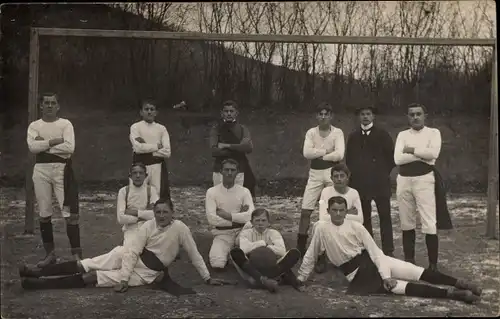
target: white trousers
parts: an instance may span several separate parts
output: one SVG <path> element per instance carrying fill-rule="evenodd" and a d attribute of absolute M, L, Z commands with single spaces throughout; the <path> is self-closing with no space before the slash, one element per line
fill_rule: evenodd
<path fill-rule="evenodd" d="M 122 260 L 125 249 L 123 246 L 116 246 L 114 249 L 107 253 L 93 258 L 89 258 L 81 260 L 81 263 L 86 272 L 92 271 L 96 271 L 97 279 L 97 287 L 112 287 L 121 282 L 121 272 Z M 129 286 L 137 286 L 146 285 L 151 283 L 162 273 L 150 269 L 145 266 L 139 257 L 128 283 Z"/>
<path fill-rule="evenodd" d="M 422 227 L 422 233 L 427 234 L 437 234 L 436 217 L 436 211 L 435 190 L 434 192 L 435 182 L 434 173 L 430 171 L 427 175 L 411 177 L 397 175 L 397 198 L 399 209 L 401 225 L 402 230 L 411 230 L 416 228 L 417 220 L 417 211 L 420 216 Z"/>
<path fill-rule="evenodd" d="M 305 189 L 302 201 L 302 209 L 309 210 L 314 210 L 319 199 L 322 191 L 325 187 L 334 185 L 331 179 L 331 168 L 321 170 L 311 169 L 309 171 L 309 175 L 307 183 Z"/>
<path fill-rule="evenodd" d="M 69 207 L 63 207 L 64 199 L 64 173 L 65 163 L 38 163 L 34 165 L 32 178 L 34 186 L 35 195 L 38 204 L 40 217 L 49 217 L 53 215 L 52 202 L 52 197 L 54 193 L 56 197 L 62 212 L 62 216 L 66 218 L 70 216 Z"/>
<path fill-rule="evenodd" d="M 213 229 L 212 233 L 214 236 L 213 242 L 209 254 L 209 261 L 212 268 L 224 268 L 227 263 L 231 249 L 232 249 L 239 244 L 239 234 L 243 229 L 252 228 L 251 222 L 247 222 L 242 229 L 221 230 Z"/>
<path fill-rule="evenodd" d="M 221 183 L 223 178 L 221 173 L 215 172 L 213 172 L 213 177 L 212 175 L 213 181 L 213 186 L 215 186 Z M 244 173 L 241 173 L 241 172 L 236 175 L 235 184 L 237 184 L 243 186 L 244 182 Z"/>
<path fill-rule="evenodd" d="M 148 165 L 146 167 L 148 176 L 146 180 L 147 183 L 155 188 L 157 192 L 158 197 L 160 196 L 161 184 L 161 163 L 156 164 Z"/>

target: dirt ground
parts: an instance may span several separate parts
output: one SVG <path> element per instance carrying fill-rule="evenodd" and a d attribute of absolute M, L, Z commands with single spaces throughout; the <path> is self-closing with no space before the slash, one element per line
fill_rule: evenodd
<path fill-rule="evenodd" d="M 35 263 L 43 254 L 37 229 L 34 236 L 23 235 L 24 219 L 24 195 L 22 189 L 2 188 L 0 201 L 2 242 L 1 283 L 2 318 L 97 318 L 240 317 L 370 317 L 393 316 L 493 316 L 499 314 L 499 290 L 500 272 L 498 240 L 489 240 L 484 237 L 485 228 L 486 198 L 471 195 L 449 196 L 449 204 L 456 229 L 440 233 L 440 268 L 446 273 L 471 279 L 482 284 L 484 291 L 482 301 L 476 305 L 467 305 L 461 302 L 446 300 L 433 300 L 396 296 L 375 296 L 365 297 L 349 296 L 345 294 L 346 284 L 345 279 L 333 269 L 321 275 L 312 274 L 307 284 L 306 291 L 301 293 L 284 286 L 277 295 L 263 291 L 246 289 L 243 285 L 218 287 L 205 286 L 185 253 L 171 268 L 172 275 L 181 285 L 193 287 L 199 294 L 176 298 L 166 293 L 152 290 L 147 287 L 134 288 L 125 294 L 118 294 L 108 288 L 93 288 L 74 290 L 31 291 L 26 292 L 21 289 L 16 266 L 21 262 Z M 81 195 L 81 234 L 85 257 L 105 253 L 121 242 L 122 234 L 116 220 L 115 205 L 116 193 L 108 192 L 84 191 Z M 211 241 L 204 213 L 204 189 L 198 187 L 172 188 L 177 217 L 186 223 L 192 230 L 201 253 L 206 261 Z M 294 247 L 299 213 L 300 197 L 261 196 L 257 198 L 256 205 L 268 208 L 273 213 L 273 226 L 282 232 L 288 247 Z M 57 211 L 54 216 L 54 229 L 58 255 L 63 259 L 69 257 L 69 249 L 63 220 Z M 396 257 L 402 257 L 400 229 L 396 203 L 392 201 Z M 427 267 L 426 250 L 422 235 L 417 230 L 417 263 Z M 230 266 L 226 274 L 218 275 L 230 279 L 237 279 L 236 271 Z M 378 218 L 374 215 L 375 240 L 379 243 Z"/>

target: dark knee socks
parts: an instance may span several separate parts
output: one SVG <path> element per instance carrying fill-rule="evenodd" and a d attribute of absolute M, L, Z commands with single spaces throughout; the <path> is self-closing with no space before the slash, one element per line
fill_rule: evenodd
<path fill-rule="evenodd" d="M 406 261 L 410 261 L 414 262 L 415 258 L 415 242 L 416 234 L 414 229 L 412 230 L 403 231 L 403 245 L 404 257 Z"/>
<path fill-rule="evenodd" d="M 49 265 L 45 267 L 40 269 L 40 275 L 43 276 L 58 276 L 78 274 L 82 272 L 82 269 L 78 266 L 78 262 L 76 261 L 67 261 L 69 262 L 65 262 L 57 264 Z"/>
<path fill-rule="evenodd" d="M 40 225 L 40 229 L 42 241 L 46 250 L 50 250 L 46 252 L 49 253 L 54 249 L 53 244 L 54 244 L 53 231 L 53 226 L 51 221 L 50 218 L 47 222 L 47 220 L 40 220 L 39 225 Z"/>
<path fill-rule="evenodd" d="M 246 273 L 252 277 L 258 283 L 262 282 L 261 281 L 260 279 L 262 275 L 255 267 L 253 267 L 242 250 L 238 248 L 231 250 L 231 257 L 236 264 Z"/>
<path fill-rule="evenodd" d="M 81 257 L 80 237 L 80 233 L 79 224 L 71 224 L 67 223 L 66 226 L 67 237 L 68 237 L 71 249 L 71 253 L 73 254 L 77 254 Z"/>
<path fill-rule="evenodd" d="M 81 274 L 57 278 L 22 278 L 22 287 L 25 289 L 61 289 L 78 288 L 82 288 L 86 286 L 86 285 Z"/>
<path fill-rule="evenodd" d="M 448 294 L 447 289 L 440 288 L 418 283 L 407 283 L 405 291 L 405 295 L 410 296 L 428 298 L 447 298 Z"/>
<path fill-rule="evenodd" d="M 426 234 L 425 238 L 428 254 L 428 259 L 430 264 L 437 264 L 438 258 L 438 236 L 435 234 Z"/>
<path fill-rule="evenodd" d="M 306 251 L 308 236 L 307 234 L 298 234 L 297 241 L 297 249 L 300 253 L 302 258 L 305 255 Z"/>
<path fill-rule="evenodd" d="M 440 272 L 428 269 L 425 269 L 422 274 L 419 280 L 425 281 L 432 284 L 442 285 L 455 286 L 457 282 L 457 279 L 451 276 L 444 274 Z"/>

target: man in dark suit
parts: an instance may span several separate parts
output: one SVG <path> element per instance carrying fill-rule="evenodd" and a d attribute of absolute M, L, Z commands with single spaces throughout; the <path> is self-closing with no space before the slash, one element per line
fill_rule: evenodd
<path fill-rule="evenodd" d="M 385 255 L 392 256 L 394 250 L 391 211 L 390 203 L 391 191 L 390 175 L 391 171 L 395 166 L 394 159 L 394 144 L 392 139 L 386 130 L 374 125 L 374 120 L 376 111 L 375 107 L 368 106 L 356 109 L 356 114 L 359 118 L 361 124 L 359 128 L 351 133 L 348 137 L 346 149 L 346 163 L 351 171 L 350 186 L 358 191 L 361 199 L 361 203 L 364 217 L 364 226 L 373 237 L 371 218 L 372 209 L 371 204 L 373 199 L 376 204 L 380 222 L 382 249 Z"/>

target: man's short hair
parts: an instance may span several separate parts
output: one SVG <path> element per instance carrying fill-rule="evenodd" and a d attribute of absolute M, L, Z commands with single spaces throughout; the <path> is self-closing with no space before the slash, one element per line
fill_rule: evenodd
<path fill-rule="evenodd" d="M 45 97 L 55 97 L 56 100 L 59 100 L 59 98 L 57 94 L 52 92 L 45 92 L 40 95 L 40 103 L 42 103 Z"/>
<path fill-rule="evenodd" d="M 345 205 L 346 210 L 347 208 L 347 202 L 345 198 L 340 196 L 333 196 L 335 197 L 331 197 L 328 201 L 328 208 L 329 208 L 334 204 L 341 204 Z"/>
<path fill-rule="evenodd" d="M 412 103 L 407 106 L 407 112 L 410 108 L 421 107 L 424 112 L 424 114 L 427 114 L 428 112 L 426 107 L 425 106 L 425 105 L 418 103 Z"/>
<path fill-rule="evenodd" d="M 231 106 L 235 108 L 237 111 L 238 109 L 238 105 L 235 101 L 231 100 L 227 100 L 223 102 L 222 108 L 224 108 L 226 106 Z"/>
<path fill-rule="evenodd" d="M 141 162 L 135 162 L 131 165 L 130 169 L 130 173 L 133 169 L 133 168 L 137 166 L 141 167 L 144 171 L 145 172 L 147 173 L 147 169 L 145 164 Z"/>
<path fill-rule="evenodd" d="M 239 165 L 238 161 L 234 160 L 236 159 L 230 158 L 226 158 L 228 159 L 224 159 L 221 163 L 221 171 L 222 169 L 223 168 L 225 164 L 231 164 L 235 165 L 238 171 L 239 171 Z"/>
<path fill-rule="evenodd" d="M 267 220 L 269 221 L 270 219 L 270 215 L 269 211 L 263 208 L 258 208 L 254 210 L 253 210 L 251 214 L 251 221 L 256 217 L 263 215 L 266 215 Z"/>
<path fill-rule="evenodd" d="M 174 209 L 172 200 L 169 198 L 160 198 L 155 202 L 153 207 L 156 208 L 158 205 L 163 204 L 167 204 L 167 205 L 173 212 L 173 208 Z"/>
<path fill-rule="evenodd" d="M 334 165 L 331 170 L 331 174 L 333 175 L 333 172 L 338 171 L 336 172 L 341 171 L 345 173 L 345 174 L 349 176 L 351 173 L 348 167 L 345 163 L 338 163 Z"/>
<path fill-rule="evenodd" d="M 155 109 L 157 109 L 156 102 L 157 101 L 155 101 L 151 98 L 146 98 L 142 100 L 140 106 L 141 111 L 143 109 L 145 105 L 151 105 L 155 107 Z"/>
<path fill-rule="evenodd" d="M 329 103 L 325 102 L 321 102 L 321 103 L 317 105 L 316 109 L 316 113 L 319 113 L 324 110 L 328 111 L 329 113 L 333 113 L 333 109 L 331 105 Z"/>

